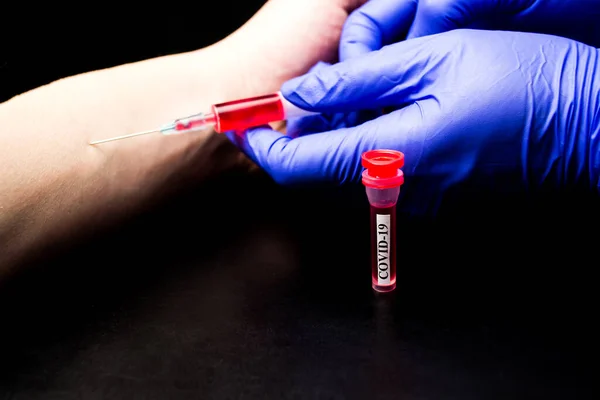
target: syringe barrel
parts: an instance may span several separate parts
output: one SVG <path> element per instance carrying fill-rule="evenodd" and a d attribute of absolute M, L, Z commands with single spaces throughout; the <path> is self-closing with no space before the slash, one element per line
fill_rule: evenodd
<path fill-rule="evenodd" d="M 404 181 L 404 176 L 400 169 L 404 163 L 404 156 L 401 152 L 390 150 L 375 150 L 366 152 L 362 156 L 362 165 L 366 168 L 362 176 L 369 202 L 371 206 L 371 243 L 372 259 L 371 266 L 372 286 L 375 291 L 382 292 L 392 292 L 396 287 L 396 263 L 397 259 L 396 226 L 396 205 L 400 192 L 400 188 Z"/>
<path fill-rule="evenodd" d="M 217 132 L 224 132 L 237 130 L 241 130 L 291 118 L 307 115 L 312 115 L 316 113 L 303 110 L 295 106 L 284 98 L 280 92 L 249 98 L 231 101 L 213 105 L 212 111 L 216 119 L 215 128 Z"/>

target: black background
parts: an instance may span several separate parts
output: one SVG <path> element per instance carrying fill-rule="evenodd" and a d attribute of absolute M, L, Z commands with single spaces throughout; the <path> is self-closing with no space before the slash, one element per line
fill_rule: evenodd
<path fill-rule="evenodd" d="M 254 0 L 239 2 L 233 0 L 203 1 L 191 3 L 176 0 L 168 3 L 136 2 L 69 3 L 65 2 L 52 2 L 41 4 L 26 2 L 15 2 L 9 6 L 3 6 L 0 15 L 0 31 L 3 37 L 0 48 L 0 101 L 62 77 L 159 56 L 194 50 L 211 44 L 223 38 L 247 21 L 265 2 Z"/>
<path fill-rule="evenodd" d="M 183 196 L 60 257 L 48 260 L 0 286 L 0 398 L 35 399 L 299 398 L 508 399 L 597 399 L 597 247 L 597 202 L 583 197 L 494 198 L 474 196 L 434 221 L 398 213 L 399 287 L 393 295 L 377 296 L 370 289 L 368 211 L 363 189 L 281 189 L 264 176 L 249 179 L 235 176 Z M 141 5 L 134 15 L 130 5 L 82 4 L 75 8 L 51 4 L 51 11 L 27 4 L 2 15 L 5 47 L 0 63 L 1 99 L 68 75 L 209 45 L 239 26 L 260 7 L 258 2 L 219 1 L 194 4 Z"/>

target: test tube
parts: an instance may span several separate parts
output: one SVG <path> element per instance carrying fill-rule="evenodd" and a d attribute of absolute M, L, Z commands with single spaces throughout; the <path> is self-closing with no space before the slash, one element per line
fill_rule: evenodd
<path fill-rule="evenodd" d="M 370 204 L 371 216 L 370 222 L 371 238 L 371 264 L 372 286 L 376 292 L 392 292 L 396 287 L 396 206 L 400 192 L 400 188 L 404 181 L 404 175 L 400 169 L 404 164 L 404 154 L 394 150 L 373 150 L 362 153 L 362 165 L 365 169 L 362 175 L 362 180 Z"/>

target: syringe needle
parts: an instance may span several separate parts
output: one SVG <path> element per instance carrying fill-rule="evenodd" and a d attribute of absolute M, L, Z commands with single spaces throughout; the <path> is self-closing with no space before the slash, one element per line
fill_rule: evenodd
<path fill-rule="evenodd" d="M 115 137 L 96 141 L 90 142 L 90 145 L 93 145 L 107 142 L 119 140 L 129 138 L 131 137 L 144 135 L 152 133 L 160 132 L 160 130 L 149 130 L 151 131 L 146 131 Z"/>

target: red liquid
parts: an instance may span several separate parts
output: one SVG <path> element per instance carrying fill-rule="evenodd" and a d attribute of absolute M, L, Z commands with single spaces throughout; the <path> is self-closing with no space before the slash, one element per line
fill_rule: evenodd
<path fill-rule="evenodd" d="M 250 127 L 258 126 L 285 119 L 285 111 L 279 94 L 276 93 L 257 97 L 239 100 L 218 104 L 213 106 L 213 112 L 216 117 L 215 131 L 219 132 L 224 132 L 234 130 L 243 130 Z"/>
<path fill-rule="evenodd" d="M 393 291 L 396 287 L 396 206 L 393 207 L 379 208 L 371 206 L 371 246 L 372 268 L 372 285 L 374 290 L 381 292 L 388 292 Z"/>

